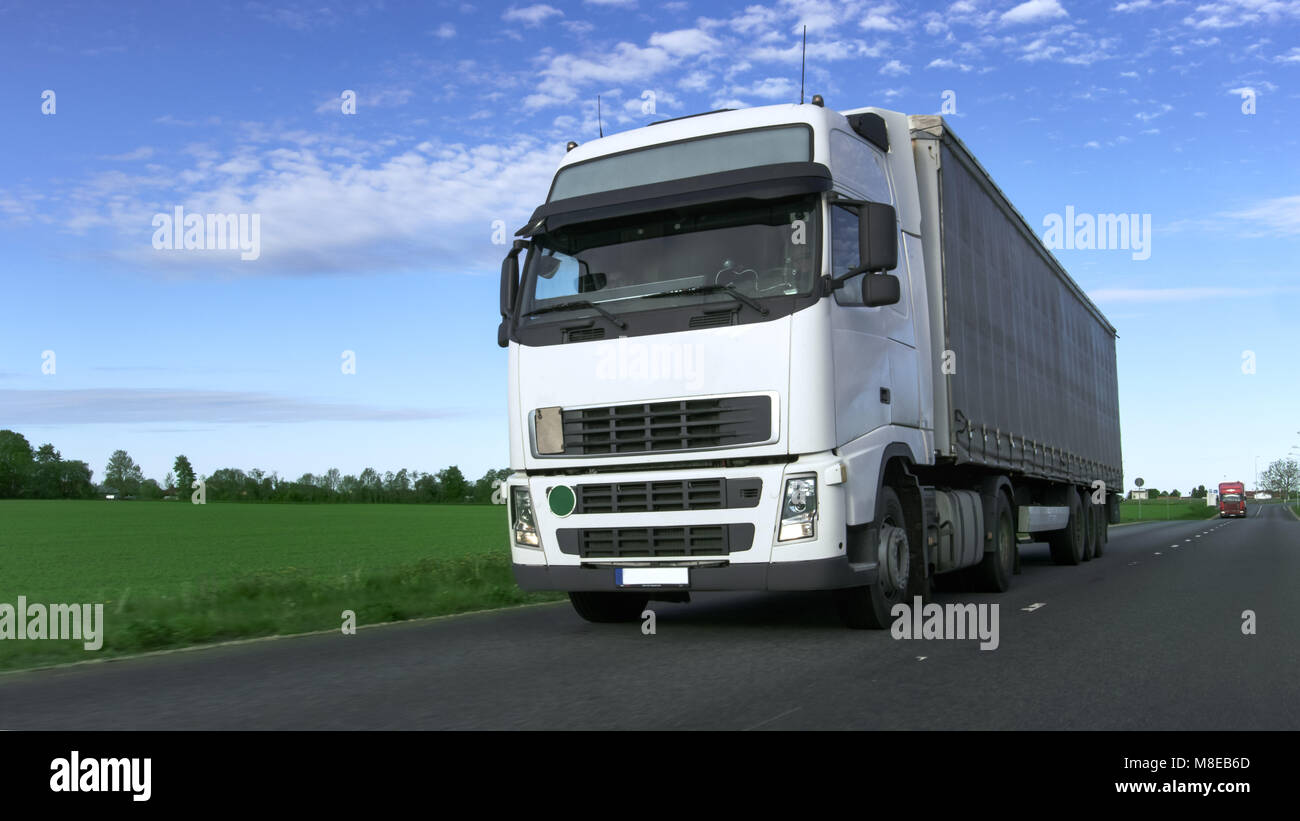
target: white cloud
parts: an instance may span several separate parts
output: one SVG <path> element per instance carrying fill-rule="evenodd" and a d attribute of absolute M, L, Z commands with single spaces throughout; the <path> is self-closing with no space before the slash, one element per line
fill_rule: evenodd
<path fill-rule="evenodd" d="M 755 82 L 747 86 L 733 86 L 727 92 L 737 96 L 756 96 L 764 99 L 792 101 L 797 95 L 799 85 L 793 80 L 782 77 L 770 77 Z"/>
<path fill-rule="evenodd" d="M 750 34 L 766 32 L 775 26 L 779 17 L 778 13 L 770 7 L 758 5 L 752 5 L 746 7 L 743 13 L 734 16 L 728 21 L 731 28 L 742 34 Z"/>
<path fill-rule="evenodd" d="M 1027 0 L 1001 15 L 999 19 L 1003 24 L 1015 24 L 1036 23 L 1061 17 L 1068 16 L 1057 0 Z"/>
<path fill-rule="evenodd" d="M 146 159 L 152 157 L 154 153 L 154 149 L 149 146 L 143 146 L 126 153 L 115 155 L 104 155 L 99 158 L 108 161 L 125 162 Z"/>
<path fill-rule="evenodd" d="M 1300 18 L 1300 3 L 1295 0 L 1224 0 L 1196 6 L 1194 11 L 1183 19 L 1184 24 L 1200 29 L 1225 29 L 1263 22 L 1275 22 L 1285 18 Z"/>
<path fill-rule="evenodd" d="M 643 48 L 624 42 L 613 48 L 588 58 L 566 53 L 551 57 L 542 69 L 539 90 L 524 98 L 525 109 L 533 110 L 552 105 L 569 103 L 578 98 L 578 87 L 595 82 L 604 84 L 631 83 L 645 83 L 669 67 L 674 59 L 665 48 L 654 46 Z"/>
<path fill-rule="evenodd" d="M 313 421 L 404 421 L 438 419 L 460 415 L 464 412 L 417 408 L 383 408 L 346 403 L 338 403 L 246 391 L 122 388 L 94 388 L 54 390 L 0 390 L 9 422 L 31 425 L 120 424 L 199 422 L 221 424 L 244 424 L 294 423 Z"/>
<path fill-rule="evenodd" d="M 885 31 L 892 32 L 901 30 L 906 24 L 894 15 L 898 7 L 891 2 L 883 5 L 874 7 L 868 10 L 866 16 L 858 23 L 863 30 L 877 31 Z"/>
<path fill-rule="evenodd" d="M 937 58 L 927 64 L 926 69 L 954 69 L 963 72 L 967 72 L 971 71 L 973 67 L 967 64 L 959 63 L 947 58 Z"/>
<path fill-rule="evenodd" d="M 1253 231 L 1257 234 L 1277 236 L 1300 236 L 1300 195 L 1290 195 L 1266 200 L 1243 210 L 1225 213 L 1224 216 L 1249 223 L 1250 227 L 1243 227 L 1247 232 Z"/>
<path fill-rule="evenodd" d="M 713 85 L 713 75 L 704 71 L 697 70 L 689 73 L 680 79 L 677 84 L 681 88 L 690 91 L 698 92 L 703 91 Z"/>
<path fill-rule="evenodd" d="M 910 68 L 896 59 L 892 59 L 880 68 L 879 73 L 888 76 L 900 76 L 910 73 Z"/>
<path fill-rule="evenodd" d="M 507 22 L 517 22 L 530 27 L 537 27 L 552 16 L 563 16 L 563 12 L 549 5 L 543 4 L 537 4 L 529 6 L 519 7 L 511 6 L 502 15 L 502 19 Z"/>
<path fill-rule="evenodd" d="M 685 29 L 664 33 L 653 33 L 649 40 L 651 46 L 662 48 L 670 54 L 676 57 L 690 57 L 715 52 L 721 48 L 719 41 L 700 29 Z"/>

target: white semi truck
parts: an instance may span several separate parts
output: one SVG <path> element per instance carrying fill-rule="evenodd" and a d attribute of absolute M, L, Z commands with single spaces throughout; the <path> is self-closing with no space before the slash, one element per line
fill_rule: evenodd
<path fill-rule="evenodd" d="M 1073 565 L 1102 555 L 1122 485 L 1114 330 L 941 118 L 867 108 L 838 112 L 814 102 L 720 111 L 658 123 L 569 147 L 545 201 L 522 228 L 502 266 L 499 343 L 508 349 L 509 448 L 508 513 L 514 576 L 524 589 L 567 591 L 578 614 L 594 622 L 637 619 L 649 599 L 687 600 L 693 591 L 831 590 L 845 624 L 858 628 L 886 628 L 892 605 L 928 595 L 933 581 L 946 589 L 1005 590 L 1019 567 L 1019 542 L 1046 541 L 1057 564 Z"/>

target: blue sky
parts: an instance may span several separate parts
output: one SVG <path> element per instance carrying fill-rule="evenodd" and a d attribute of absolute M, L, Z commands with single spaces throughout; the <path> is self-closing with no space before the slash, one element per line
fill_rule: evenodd
<path fill-rule="evenodd" d="M 597 94 L 607 134 L 686 113 L 798 100 L 800 29 L 808 26 L 808 89 L 839 109 L 876 105 L 915 114 L 939 112 L 946 96 L 956 104 L 949 121 L 1033 226 L 1064 212 L 1151 215 L 1150 258 L 1119 250 L 1061 250 L 1057 256 L 1117 327 L 1125 475 L 1164 489 L 1241 478 L 1300 443 L 1300 392 L 1294 333 L 1300 308 L 1296 258 L 1300 237 L 1300 0 L 889 3 L 769 2 L 333 3 L 304 3 L 0 4 L 0 247 L 0 424 L 89 462 L 100 480 L 110 452 L 124 447 L 157 479 L 183 451 L 202 474 L 226 466 L 280 471 L 435 469 L 455 463 L 473 476 L 506 463 L 505 354 L 495 345 L 497 270 L 504 249 L 492 242 L 496 220 L 513 232 L 543 198 L 565 141 L 595 138 Z M 260 214 L 260 253 L 155 250 L 153 216 L 188 211 Z M 356 374 L 342 373 L 343 351 L 355 352 Z M 356 114 L 342 113 L 343 91 L 356 94 Z M 41 113 L 45 90 L 54 91 L 54 114 Z"/>

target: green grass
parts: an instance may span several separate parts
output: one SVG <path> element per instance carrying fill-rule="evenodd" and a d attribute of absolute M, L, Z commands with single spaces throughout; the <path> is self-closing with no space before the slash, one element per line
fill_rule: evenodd
<path fill-rule="evenodd" d="M 504 511 L 501 506 L 207 504 L 86 501 L 0 501 L 0 602 L 15 605 L 20 594 L 30 602 L 104 603 L 105 635 L 103 650 L 89 653 L 76 641 L 0 641 L 0 670 L 240 638 L 340 628 L 342 610 L 354 610 L 359 625 L 554 599 L 554 594 L 525 594 L 515 586 L 511 572 Z"/>
<path fill-rule="evenodd" d="M 1177 520 L 1202 520 L 1218 516 L 1217 507 L 1208 506 L 1204 499 L 1162 499 L 1139 502 L 1126 500 L 1121 503 L 1121 522 Z"/>

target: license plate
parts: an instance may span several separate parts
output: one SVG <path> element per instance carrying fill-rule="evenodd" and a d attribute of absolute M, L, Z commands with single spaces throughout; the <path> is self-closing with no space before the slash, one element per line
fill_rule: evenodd
<path fill-rule="evenodd" d="M 616 585 L 622 587 L 689 587 L 689 567 L 648 567 L 646 568 L 616 568 Z"/>

